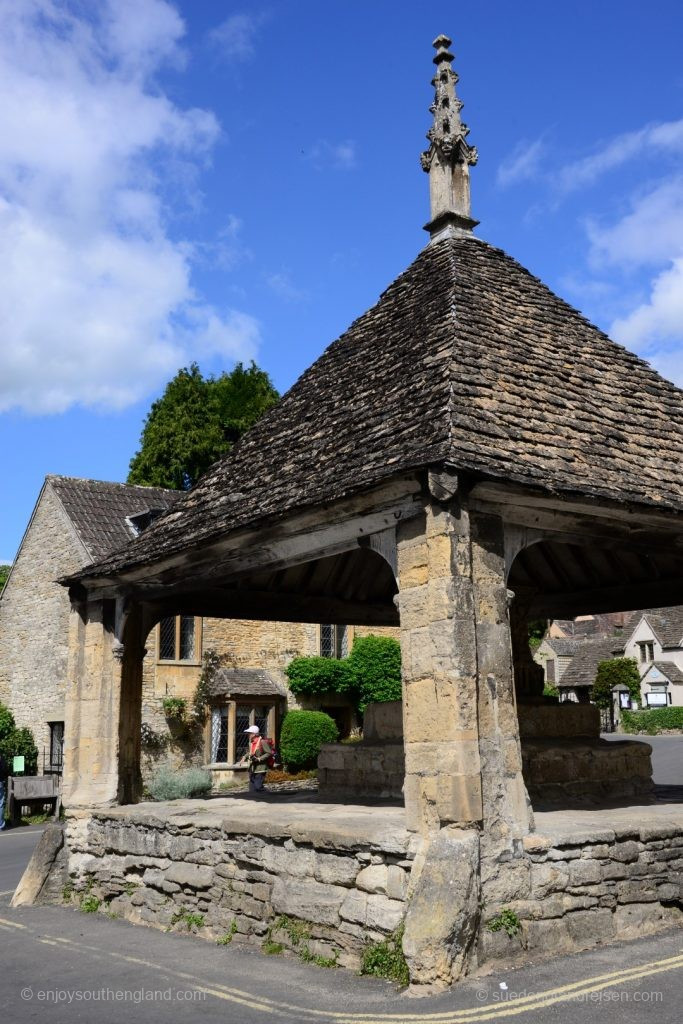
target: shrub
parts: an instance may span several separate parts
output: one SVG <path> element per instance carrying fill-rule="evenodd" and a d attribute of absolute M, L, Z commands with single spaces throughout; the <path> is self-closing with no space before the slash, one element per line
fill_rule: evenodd
<path fill-rule="evenodd" d="M 303 769 L 315 767 L 321 747 L 324 743 L 336 742 L 339 735 L 337 725 L 331 717 L 321 711 L 290 711 L 283 720 L 280 738 L 280 749 L 283 760 L 290 771 L 297 772 Z"/>
<path fill-rule="evenodd" d="M 402 696 L 401 671 L 401 655 L 399 642 L 390 637 L 371 635 L 355 639 L 352 650 L 347 660 L 348 665 L 353 677 L 359 712 L 363 712 L 369 703 L 400 700 Z"/>
<path fill-rule="evenodd" d="M 366 946 L 362 957 L 360 973 L 394 981 L 403 987 L 407 986 L 410 980 L 408 966 L 403 952 L 402 943 L 404 928 L 402 923 L 393 935 L 382 941 Z"/>
<path fill-rule="evenodd" d="M 149 783 L 148 790 L 153 800 L 162 801 L 205 796 L 210 792 L 212 784 L 210 774 L 202 769 L 198 768 L 192 768 L 179 771 L 173 771 L 167 767 L 158 771 Z"/>
<path fill-rule="evenodd" d="M 354 677 L 349 668 L 348 659 L 336 659 L 319 657 L 302 657 L 294 658 L 286 668 L 286 673 L 291 691 L 296 695 L 310 695 L 333 692 L 340 693 L 348 692 L 354 687 Z"/>
<path fill-rule="evenodd" d="M 0 749 L 6 761 L 11 774 L 12 768 L 12 761 L 15 756 L 25 756 L 25 775 L 33 775 L 37 774 L 38 752 L 31 730 L 25 727 L 17 728 L 13 714 L 5 705 L 0 704 Z"/>
<path fill-rule="evenodd" d="M 611 707 L 613 698 L 612 691 L 614 686 L 622 684 L 628 686 L 632 698 L 640 702 L 640 676 L 635 658 L 616 658 L 602 661 L 598 664 L 596 678 L 591 693 L 591 701 L 601 708 L 606 709 Z"/>
<path fill-rule="evenodd" d="M 683 707 L 676 707 L 672 706 L 634 712 L 630 711 L 622 711 L 621 716 L 622 727 L 626 733 L 643 733 L 653 735 L 662 730 L 676 729 L 683 730 Z"/>

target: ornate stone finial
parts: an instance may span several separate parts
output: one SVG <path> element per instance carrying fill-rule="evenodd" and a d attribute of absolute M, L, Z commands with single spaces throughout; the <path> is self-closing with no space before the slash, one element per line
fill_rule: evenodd
<path fill-rule="evenodd" d="M 422 167 L 430 176 L 431 220 L 424 228 L 430 232 L 433 241 L 449 235 L 469 234 L 478 222 L 471 217 L 469 174 L 469 167 L 477 162 L 477 150 L 465 141 L 469 130 L 459 117 L 463 104 L 456 95 L 455 87 L 459 77 L 451 66 L 454 57 L 450 52 L 451 40 L 444 34 L 434 39 L 436 74 L 432 81 L 435 91 L 434 103 L 429 107 L 435 119 L 427 135 L 431 147 L 420 155 Z"/>

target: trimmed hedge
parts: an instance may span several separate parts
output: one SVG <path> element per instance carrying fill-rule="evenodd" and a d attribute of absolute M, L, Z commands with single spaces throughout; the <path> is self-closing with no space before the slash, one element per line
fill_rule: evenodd
<path fill-rule="evenodd" d="M 314 695 L 326 693 L 348 693 L 361 714 L 370 703 L 398 700 L 402 698 L 400 644 L 391 637 L 369 635 L 355 639 L 350 655 L 344 659 L 336 659 L 321 657 L 300 657 L 292 660 L 286 670 L 290 688 L 295 695 Z"/>
<path fill-rule="evenodd" d="M 212 783 L 210 774 L 202 769 L 196 768 L 174 771 L 169 768 L 161 768 L 150 781 L 148 788 L 150 796 L 156 801 L 162 801 L 205 796 L 211 791 Z"/>
<path fill-rule="evenodd" d="M 401 654 L 399 642 L 390 637 L 370 635 L 356 639 L 347 661 L 354 680 L 358 709 L 362 714 L 369 703 L 400 700 L 402 696 L 401 667 Z"/>
<path fill-rule="evenodd" d="M 621 711 L 621 722 L 623 730 L 627 733 L 642 733 L 654 735 L 663 730 L 683 730 L 683 707 L 671 707 L 667 707 L 638 711 Z"/>
<path fill-rule="evenodd" d="M 309 695 L 333 692 L 340 693 L 349 692 L 354 686 L 354 677 L 349 668 L 348 658 L 340 660 L 324 657 L 303 657 L 294 658 L 287 667 L 286 671 L 291 691 L 296 695 Z"/>
<path fill-rule="evenodd" d="M 280 751 L 282 759 L 289 771 L 295 773 L 304 769 L 315 768 L 321 747 L 325 743 L 336 742 L 339 736 L 337 725 L 329 715 L 318 711 L 295 710 L 287 713 L 283 721 L 280 736 Z"/>

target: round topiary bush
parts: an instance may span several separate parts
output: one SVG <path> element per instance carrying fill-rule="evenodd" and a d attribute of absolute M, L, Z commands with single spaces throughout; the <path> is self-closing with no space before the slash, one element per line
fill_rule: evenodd
<path fill-rule="evenodd" d="M 280 737 L 280 750 L 282 758 L 290 772 L 316 767 L 318 755 L 323 744 L 337 741 L 339 733 L 336 723 L 329 715 L 318 711 L 297 710 L 289 712 L 283 721 Z"/>

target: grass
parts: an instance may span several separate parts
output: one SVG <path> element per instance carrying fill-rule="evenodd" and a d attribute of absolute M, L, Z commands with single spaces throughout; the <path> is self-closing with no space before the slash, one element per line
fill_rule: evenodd
<path fill-rule="evenodd" d="M 234 936 L 238 930 L 237 922 L 235 918 L 233 918 L 229 931 L 224 935 L 215 940 L 217 945 L 229 945 L 232 941 Z"/>
<path fill-rule="evenodd" d="M 93 894 L 85 894 L 80 901 L 79 909 L 84 913 L 94 913 L 98 911 L 101 905 L 101 900 Z"/>
<path fill-rule="evenodd" d="M 261 950 L 267 955 L 277 955 L 283 953 L 285 946 L 281 943 L 273 942 L 271 939 L 267 939 L 262 943 Z"/>
<path fill-rule="evenodd" d="M 402 944 L 404 927 L 402 923 L 395 932 L 385 940 L 366 946 L 362 957 L 360 974 L 383 978 L 395 982 L 402 987 L 406 987 L 410 981 L 408 965 L 403 953 Z"/>

